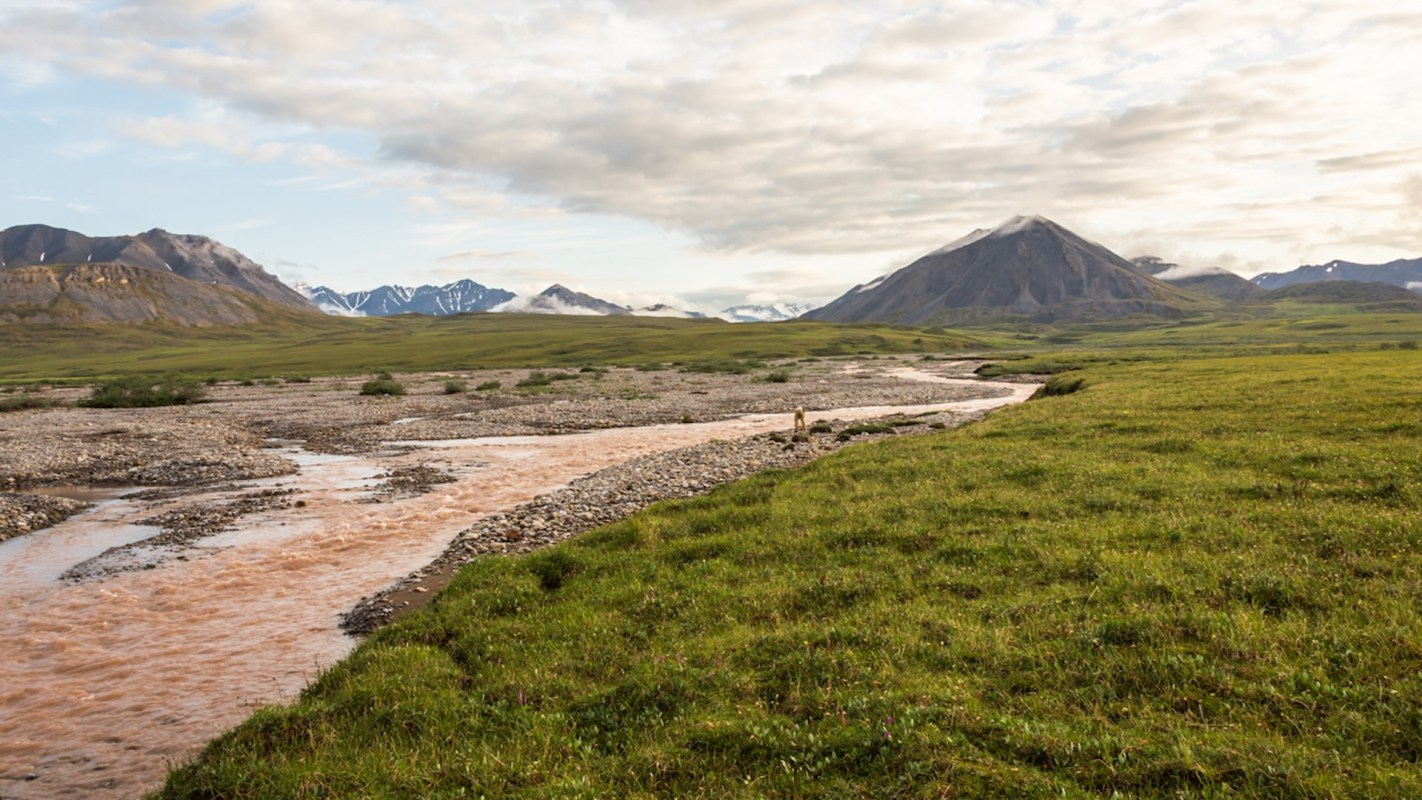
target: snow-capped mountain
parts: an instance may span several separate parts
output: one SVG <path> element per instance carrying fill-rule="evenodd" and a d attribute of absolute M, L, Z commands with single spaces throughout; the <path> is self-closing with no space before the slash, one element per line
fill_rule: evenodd
<path fill-rule="evenodd" d="M 813 305 L 793 303 L 777 303 L 768 305 L 750 304 L 733 306 L 722 310 L 716 316 L 731 322 L 753 322 L 782 321 L 796 318 L 814 309 Z"/>
<path fill-rule="evenodd" d="M 512 298 L 491 310 L 499 312 L 555 314 L 621 316 L 633 314 L 632 309 L 603 300 L 584 293 L 572 290 L 559 284 L 554 284 L 539 294 L 532 297 L 520 296 Z"/>
<path fill-rule="evenodd" d="M 294 286 L 326 313 L 346 315 L 387 316 L 409 313 L 432 315 L 444 315 L 489 310 L 514 298 L 514 293 L 501 289 L 486 287 L 471 280 L 465 279 L 442 286 L 425 285 L 413 288 L 396 285 L 382 286 L 372 290 L 342 293 L 323 286 L 312 287 L 299 283 Z"/>

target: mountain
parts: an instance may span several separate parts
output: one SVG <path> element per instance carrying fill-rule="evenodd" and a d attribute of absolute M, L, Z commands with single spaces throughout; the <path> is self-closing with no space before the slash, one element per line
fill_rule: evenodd
<path fill-rule="evenodd" d="M 0 271 L 0 322 L 64 323 L 69 322 L 112 322 L 131 323 L 159 321 L 191 326 L 254 324 L 308 312 L 268 300 L 229 285 L 196 281 L 165 271 L 119 263 L 82 263 L 50 266 L 8 266 Z"/>
<path fill-rule="evenodd" d="M 554 284 L 536 296 L 530 297 L 519 296 L 492 309 L 496 311 L 507 312 L 623 316 L 634 313 L 629 307 L 617 305 L 583 293 L 571 290 L 559 284 Z"/>
<path fill-rule="evenodd" d="M 1145 273 L 1120 256 L 1042 217 L 1014 217 L 992 230 L 979 230 L 919 259 L 893 273 L 855 287 L 829 305 L 805 314 L 805 318 L 839 322 L 886 322 L 909 325 L 1023 316 L 1038 322 L 1111 319 L 1141 314 L 1177 319 L 1196 298 Z"/>
<path fill-rule="evenodd" d="M 514 293 L 501 289 L 486 287 L 472 280 L 465 279 L 441 286 L 425 285 L 413 288 L 391 285 L 382 286 L 372 290 L 343 293 L 324 287 L 313 287 L 299 284 L 295 287 L 325 312 L 345 315 L 388 316 L 409 313 L 432 315 L 445 315 L 490 310 L 496 306 L 514 299 Z"/>
<path fill-rule="evenodd" d="M 1396 260 L 1385 264 L 1369 265 L 1335 260 L 1323 265 L 1302 266 L 1285 273 L 1264 273 L 1253 277 L 1252 282 L 1264 289 L 1275 289 L 1303 283 L 1326 281 L 1349 281 L 1386 283 L 1418 291 L 1422 289 L 1422 258 Z"/>
<path fill-rule="evenodd" d="M 1195 293 L 1232 301 L 1248 300 L 1254 298 L 1261 290 L 1250 281 L 1230 271 L 1219 267 L 1191 268 L 1168 262 L 1154 256 L 1140 256 L 1129 260 L 1140 270 L 1178 287 Z"/>
<path fill-rule="evenodd" d="M 794 319 L 814 310 L 815 306 L 792 303 L 777 303 L 773 304 L 750 304 L 733 306 L 722 310 L 717 316 L 731 322 L 756 322 L 779 321 Z"/>
<path fill-rule="evenodd" d="M 236 250 L 203 236 L 172 234 L 158 228 L 133 236 L 91 237 L 76 232 L 44 225 L 33 224 L 12 227 L 0 232 L 0 268 L 41 267 L 103 263 L 129 266 L 177 276 L 208 285 L 231 287 L 274 303 L 304 310 L 317 310 L 311 302 Z M 88 294 L 89 302 L 98 302 L 98 295 Z M 186 294 L 178 290 L 175 296 Z"/>

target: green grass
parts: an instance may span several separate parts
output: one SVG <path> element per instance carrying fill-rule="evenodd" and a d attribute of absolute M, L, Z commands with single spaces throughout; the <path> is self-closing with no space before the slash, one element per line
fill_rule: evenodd
<path fill-rule="evenodd" d="M 997 334 L 934 333 L 876 325 L 848 326 L 807 322 L 734 325 L 710 320 L 499 314 L 478 314 L 441 317 L 348 318 L 305 316 L 258 326 L 201 328 L 154 325 L 0 325 L 0 344 L 6 355 L 0 362 L 0 381 L 23 382 L 64 377 L 108 376 L 176 371 L 231 378 L 292 373 L 308 375 L 361 374 L 381 367 L 403 372 L 505 367 L 576 367 L 590 363 L 628 365 L 691 360 L 726 363 L 769 358 L 868 353 L 949 352 L 981 347 L 1003 338 Z"/>
<path fill-rule="evenodd" d="M 661 504 L 628 520 L 526 558 L 486 558 L 465 569 L 431 607 L 378 633 L 288 706 L 266 707 L 171 775 L 162 797 L 1114 797 L 1422 798 L 1422 458 L 1422 379 L 1416 352 L 1392 348 L 1337 356 L 1300 354 L 1123 362 L 1090 367 L 1076 393 L 1036 400 L 960 430 L 848 448 L 797 471 L 767 473 L 688 501 Z"/>

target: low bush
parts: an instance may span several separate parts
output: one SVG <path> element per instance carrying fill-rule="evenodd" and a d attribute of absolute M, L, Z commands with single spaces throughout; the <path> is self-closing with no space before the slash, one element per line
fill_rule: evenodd
<path fill-rule="evenodd" d="M 12 394 L 0 399 L 0 412 L 8 412 L 35 409 L 51 408 L 60 404 L 57 400 L 44 396 L 33 390 L 28 389 L 18 394 Z"/>
<path fill-rule="evenodd" d="M 206 397 L 206 388 L 200 380 L 174 375 L 168 375 L 160 378 L 149 376 L 130 376 L 112 379 L 92 386 L 90 397 L 77 402 L 80 406 L 94 408 L 120 408 L 153 407 L 192 404 Z"/>
<path fill-rule="evenodd" d="M 768 383 L 789 383 L 791 376 L 787 370 L 778 370 L 769 373 L 764 376 L 764 381 Z"/>
<path fill-rule="evenodd" d="M 449 379 L 444 381 L 443 388 L 445 394 L 458 394 L 466 392 L 468 385 L 466 381 L 458 379 Z"/>
<path fill-rule="evenodd" d="M 890 425 L 874 423 L 863 423 L 849 426 L 838 433 L 836 437 L 838 441 L 846 441 L 857 435 L 866 434 L 871 434 L 892 433 L 895 429 Z"/>
<path fill-rule="evenodd" d="M 359 393 L 364 396 L 397 396 L 405 394 L 405 387 L 400 383 L 388 377 L 377 377 L 363 383 Z M 390 373 L 381 373 L 386 376 Z"/>
<path fill-rule="evenodd" d="M 475 387 L 476 391 L 485 392 L 500 389 L 502 386 L 501 382 L 497 380 L 490 380 L 488 381 L 482 382 Z"/>

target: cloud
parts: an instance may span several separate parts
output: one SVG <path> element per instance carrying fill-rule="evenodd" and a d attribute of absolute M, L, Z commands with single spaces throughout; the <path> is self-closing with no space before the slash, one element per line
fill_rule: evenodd
<path fill-rule="evenodd" d="M 1328 230 L 1363 230 L 1371 247 L 1403 228 L 1378 222 L 1370 204 L 1380 197 L 1403 203 L 1395 173 L 1420 155 L 1412 120 L 1422 116 L 1414 75 L 1422 70 L 1422 16 L 1378 0 L 1243 4 L 1221 0 L 1116 4 L 1098 0 L 920 3 L 768 0 L 481 3 L 477 9 L 451 0 L 165 2 L 136 4 L 18 5 L 6 22 L 20 53 L 42 73 L 80 75 L 178 92 L 225 116 L 141 119 L 124 128 L 126 135 L 169 148 L 197 142 L 253 160 L 333 161 L 369 176 L 334 182 L 330 190 L 409 184 L 410 193 L 470 215 L 515 215 L 531 209 L 634 219 L 686 235 L 709 250 L 806 255 L 927 251 L 974 228 L 1023 212 L 1071 219 L 1090 230 L 1201 241 L 1246 259 L 1344 242 Z M 315 134 L 343 130 L 377 143 L 379 164 Z M 252 136 L 224 123 L 251 119 L 297 136 Z"/>

